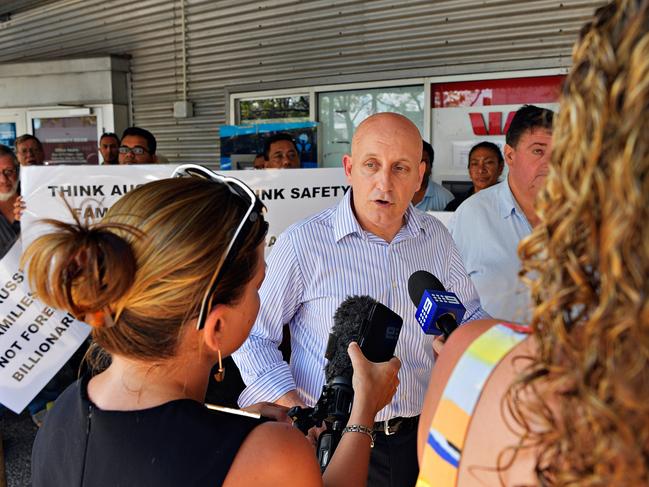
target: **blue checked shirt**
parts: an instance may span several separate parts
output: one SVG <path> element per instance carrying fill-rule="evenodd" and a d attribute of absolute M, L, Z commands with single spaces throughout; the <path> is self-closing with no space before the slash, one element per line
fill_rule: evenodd
<path fill-rule="evenodd" d="M 401 416 L 408 417 L 420 414 L 424 396 L 434 362 L 431 336 L 425 335 L 415 320 L 416 309 L 409 297 L 407 283 L 409 276 L 417 270 L 426 270 L 438 277 L 448 290 L 456 293 L 467 309 L 464 322 L 488 316 L 480 307 L 478 295 L 464 268 L 458 252 L 448 231 L 437 219 L 410 206 L 405 215 L 405 223 L 390 243 L 362 229 L 354 216 L 350 203 L 351 190 L 338 204 L 288 228 L 277 240 L 269 257 L 266 277 L 260 290 L 261 304 L 260 312 L 247 341 L 233 356 L 247 385 L 238 400 L 242 407 L 262 401 L 274 401 L 294 388 L 307 405 L 313 406 L 319 398 L 324 384 L 325 351 L 329 333 L 333 325 L 333 316 L 340 303 L 350 295 L 368 295 L 392 309 L 405 320 L 395 352 L 403 364 L 399 373 L 400 385 L 391 403 L 376 415 L 379 421 Z M 278 349 L 282 336 L 282 327 L 286 322 L 290 325 L 292 354 L 290 365 L 284 362 Z"/>

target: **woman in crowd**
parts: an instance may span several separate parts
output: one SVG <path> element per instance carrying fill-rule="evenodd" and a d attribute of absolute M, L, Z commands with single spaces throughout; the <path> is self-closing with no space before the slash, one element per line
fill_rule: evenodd
<path fill-rule="evenodd" d="M 259 486 L 322 485 L 323 479 L 312 447 L 299 430 L 284 422 L 271 422 L 210 410 L 203 403 L 211 368 L 244 343 L 259 310 L 258 290 L 265 274 L 264 243 L 267 227 L 260 202 L 249 188 L 237 180 L 219 176 L 199 166 L 187 165 L 176 170 L 186 177 L 154 181 L 127 194 L 114 205 L 100 224 L 89 226 L 49 221 L 57 230 L 36 240 L 25 253 L 31 286 L 44 303 L 69 312 L 93 325 L 93 338 L 108 365 L 101 373 L 80 379 L 60 396 L 38 433 L 33 449 L 32 478 L 34 486 L 194 485 Z M 361 485 L 366 479 L 372 437 L 367 433 L 377 413 L 390 399 L 397 388 L 398 359 L 378 365 L 366 361 L 356 344 L 350 344 L 349 351 L 354 369 L 353 384 L 356 395 L 349 421 L 351 432 L 344 434 L 324 476 L 325 485 Z"/>
<path fill-rule="evenodd" d="M 649 0 L 618 0 L 598 10 L 593 20 L 585 26 L 573 51 L 573 66 L 564 85 L 559 113 L 554 129 L 552 162 L 548 178 L 536 204 L 542 221 L 519 247 L 523 268 L 535 305 L 530 329 L 485 321 L 459 328 L 444 346 L 433 373 L 420 424 L 421 469 L 419 486 L 463 485 L 649 486 L 649 236 Z"/>
<path fill-rule="evenodd" d="M 498 146 L 492 142 L 484 141 L 473 146 L 469 152 L 468 161 L 468 171 L 473 184 L 471 188 L 464 194 L 449 202 L 444 211 L 455 211 L 463 201 L 472 195 L 497 183 L 504 169 L 504 159 Z"/>

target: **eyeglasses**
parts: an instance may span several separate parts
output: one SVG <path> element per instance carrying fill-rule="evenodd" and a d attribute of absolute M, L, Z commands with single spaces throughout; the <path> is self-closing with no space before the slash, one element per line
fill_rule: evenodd
<path fill-rule="evenodd" d="M 247 233 L 243 231 L 244 228 L 249 229 L 259 218 L 263 218 L 266 207 L 256 195 L 246 184 L 235 178 L 223 176 L 212 171 L 202 166 L 194 164 L 185 164 L 177 167 L 171 177 L 196 177 L 224 184 L 241 201 L 246 205 L 246 210 L 210 280 L 206 291 L 202 299 L 196 326 L 198 331 L 204 327 L 207 315 L 212 308 L 214 294 L 221 274 L 235 255 L 232 251 L 236 244 L 240 245 Z M 265 229 L 267 230 L 269 224 L 265 221 Z"/>
<path fill-rule="evenodd" d="M 8 168 L 0 171 L 4 177 L 8 179 L 12 179 L 16 178 L 17 174 L 17 171 L 14 169 Z"/>
<path fill-rule="evenodd" d="M 119 153 L 125 155 L 131 153 L 136 156 L 141 155 L 145 153 L 149 153 L 150 152 L 146 149 L 140 146 L 130 147 L 124 146 L 120 146 L 119 149 Z"/>

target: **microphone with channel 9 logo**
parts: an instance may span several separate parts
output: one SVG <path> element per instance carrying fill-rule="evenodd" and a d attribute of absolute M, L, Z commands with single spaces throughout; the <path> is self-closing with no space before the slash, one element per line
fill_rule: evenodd
<path fill-rule="evenodd" d="M 442 283 L 431 273 L 421 270 L 412 274 L 408 281 L 408 289 L 411 300 L 417 308 L 415 317 L 425 334 L 442 335 L 446 338 L 454 331 L 462 320 L 466 310 L 454 293 L 446 291 Z"/>

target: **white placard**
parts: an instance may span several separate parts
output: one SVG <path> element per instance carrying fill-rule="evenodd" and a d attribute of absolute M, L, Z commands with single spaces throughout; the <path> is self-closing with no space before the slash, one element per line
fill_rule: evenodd
<path fill-rule="evenodd" d="M 22 240 L 24 248 L 39 235 L 47 231 L 47 227 L 37 222 L 45 217 L 71 222 L 72 218 L 60 195 L 61 190 L 70 205 L 82 217 L 102 217 L 109 207 L 128 190 L 150 181 L 170 176 L 176 166 L 166 165 L 139 165 L 107 166 L 53 166 L 47 167 L 27 166 L 21 172 L 21 185 L 27 208 L 22 218 Z M 267 218 L 269 225 L 267 244 L 271 248 L 278 235 L 290 225 L 325 208 L 335 205 L 349 189 L 342 167 L 336 168 L 223 171 L 224 175 L 238 178 L 255 190 L 268 209 Z"/>
<path fill-rule="evenodd" d="M 427 213 L 437 218 L 448 229 L 449 228 L 449 224 L 451 219 L 454 214 L 454 212 L 446 211 L 429 211 Z"/>
<path fill-rule="evenodd" d="M 26 277 L 19 269 L 21 247 L 18 241 L 0 262 L 0 403 L 19 414 L 66 362 L 78 348 L 89 334 L 90 327 L 76 320 L 69 314 L 50 308 L 33 298 L 26 281 Z"/>

